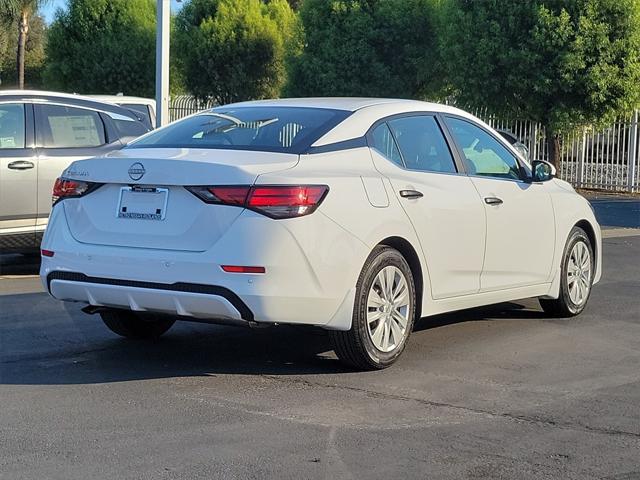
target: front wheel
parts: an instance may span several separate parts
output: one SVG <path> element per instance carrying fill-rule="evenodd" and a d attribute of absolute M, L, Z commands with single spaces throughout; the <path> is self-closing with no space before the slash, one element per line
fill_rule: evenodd
<path fill-rule="evenodd" d="M 551 316 L 558 317 L 570 317 L 578 315 L 585 309 L 590 295 L 594 276 L 595 264 L 592 245 L 585 231 L 578 227 L 574 227 L 569 236 L 562 260 L 560 294 L 558 299 L 539 299 L 540 303 L 544 311 Z"/>
<path fill-rule="evenodd" d="M 357 283 L 352 325 L 350 331 L 331 331 L 330 335 L 334 349 L 339 359 L 350 366 L 366 370 L 383 369 L 394 363 L 403 351 L 414 324 L 416 296 L 414 281 L 411 270 L 404 257 L 396 250 L 390 247 L 382 246 L 376 248 L 365 263 Z"/>
<path fill-rule="evenodd" d="M 106 310 L 99 313 L 106 326 L 113 332 L 126 338 L 135 339 L 154 339 L 159 337 L 171 328 L 175 322 L 174 319 L 162 317 L 154 315 L 139 315 L 133 312 L 124 310 Z"/>

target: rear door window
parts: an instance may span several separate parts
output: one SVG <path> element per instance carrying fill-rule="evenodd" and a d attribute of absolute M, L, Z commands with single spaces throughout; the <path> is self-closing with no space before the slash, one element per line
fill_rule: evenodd
<path fill-rule="evenodd" d="M 46 148 L 88 148 L 100 146 L 106 144 L 105 128 L 99 113 L 91 110 L 66 106 L 50 105 L 36 105 L 36 137 L 39 146 Z"/>
<path fill-rule="evenodd" d="M 411 170 L 446 173 L 453 173 L 457 172 L 451 152 L 435 117 L 426 115 L 400 117 L 387 122 L 399 146 L 406 168 Z"/>
<path fill-rule="evenodd" d="M 0 149 L 14 149 L 25 148 L 26 125 L 25 118 L 25 109 L 24 104 L 15 103 L 17 104 L 0 104 Z"/>

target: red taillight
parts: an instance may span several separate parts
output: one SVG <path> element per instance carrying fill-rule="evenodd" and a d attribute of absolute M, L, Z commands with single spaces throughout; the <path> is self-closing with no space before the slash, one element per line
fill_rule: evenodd
<path fill-rule="evenodd" d="M 247 187 L 239 186 L 241 187 L 211 187 L 206 190 L 222 203 L 230 205 L 237 205 L 241 206 L 245 205 L 248 193 L 250 189 Z"/>
<path fill-rule="evenodd" d="M 45 257 L 53 257 L 55 253 L 54 251 L 42 249 L 41 251 L 41 255 Z"/>
<path fill-rule="evenodd" d="M 330 189 L 324 185 L 281 185 L 279 186 L 230 186 L 186 187 L 190 191 L 207 203 L 241 206 L 257 211 L 272 218 L 279 219 L 298 217 L 312 213 L 320 204 Z"/>
<path fill-rule="evenodd" d="M 54 204 L 60 200 L 66 198 L 82 196 L 88 192 L 95 184 L 88 182 L 67 179 L 61 177 L 56 180 L 53 189 L 52 196 L 52 200 Z"/>
<path fill-rule="evenodd" d="M 236 273 L 259 274 L 264 274 L 266 271 L 265 267 L 249 266 L 241 266 L 225 265 L 220 266 L 225 272 L 230 273 Z"/>

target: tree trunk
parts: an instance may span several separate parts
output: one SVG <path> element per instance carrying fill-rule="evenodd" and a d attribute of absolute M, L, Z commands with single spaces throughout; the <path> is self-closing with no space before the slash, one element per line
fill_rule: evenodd
<path fill-rule="evenodd" d="M 28 16 L 26 12 L 22 12 L 20 17 L 19 24 L 18 46 L 17 53 L 17 71 L 19 88 L 24 90 L 25 84 L 25 64 L 26 44 L 28 32 L 29 31 Z"/>
<path fill-rule="evenodd" d="M 548 161 L 559 170 L 561 158 L 561 148 L 560 139 L 559 135 L 550 128 L 546 126 L 546 141 L 547 145 Z"/>

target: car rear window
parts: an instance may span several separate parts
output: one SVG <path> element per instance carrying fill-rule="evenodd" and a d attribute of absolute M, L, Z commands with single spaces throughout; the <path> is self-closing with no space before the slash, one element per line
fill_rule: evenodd
<path fill-rule="evenodd" d="M 347 117 L 351 112 L 340 110 L 300 107 L 265 107 L 218 108 L 178 121 L 164 129 L 155 132 L 130 144 L 128 148 L 196 148 L 250 150 L 292 153 L 303 153 L 318 139 Z"/>
<path fill-rule="evenodd" d="M 140 119 L 143 124 L 149 129 L 153 128 L 150 111 L 148 105 L 144 104 L 137 104 L 121 103 L 119 105 L 135 113 Z"/>

